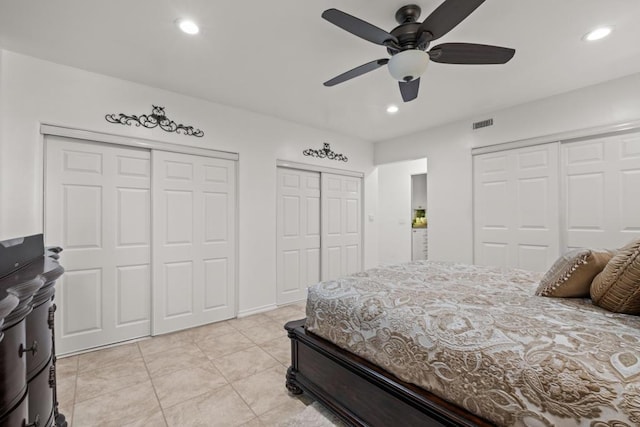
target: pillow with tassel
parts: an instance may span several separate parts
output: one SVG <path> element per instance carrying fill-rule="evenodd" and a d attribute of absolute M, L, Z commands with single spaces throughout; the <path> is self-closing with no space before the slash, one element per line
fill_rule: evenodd
<path fill-rule="evenodd" d="M 614 255 L 614 251 L 586 249 L 575 249 L 567 252 L 558 259 L 546 273 L 541 280 L 539 285 L 536 291 L 536 295 L 550 297 L 574 297 L 581 298 L 590 296 L 591 284 L 593 280 L 605 267 Z"/>

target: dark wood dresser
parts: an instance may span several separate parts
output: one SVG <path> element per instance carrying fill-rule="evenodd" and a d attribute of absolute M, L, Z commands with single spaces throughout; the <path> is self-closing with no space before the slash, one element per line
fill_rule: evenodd
<path fill-rule="evenodd" d="M 0 427 L 66 427 L 65 417 L 57 411 L 54 332 L 53 328 L 55 308 L 53 301 L 55 292 L 54 283 L 65 272 L 57 261 L 60 248 L 38 248 L 42 243 L 42 235 L 33 236 L 21 254 L 16 255 L 20 262 L 11 261 L 11 266 L 18 268 L 8 274 L 0 272 Z M 11 253 L 6 248 L 12 249 L 12 245 L 0 248 L 5 251 L 0 253 L 0 262 L 6 266 L 6 261 L 15 251 Z"/>

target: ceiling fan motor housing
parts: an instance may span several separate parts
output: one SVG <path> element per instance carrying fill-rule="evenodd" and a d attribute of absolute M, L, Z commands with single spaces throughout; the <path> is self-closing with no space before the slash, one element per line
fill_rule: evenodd
<path fill-rule="evenodd" d="M 392 30 L 390 33 L 397 38 L 401 50 L 421 48 L 421 50 L 425 50 L 428 46 L 428 43 L 422 43 L 418 47 L 418 41 L 419 37 L 418 30 L 421 24 L 417 22 L 411 22 L 409 23 L 402 24 Z M 398 50 L 388 49 L 389 54 L 396 54 Z"/>
<path fill-rule="evenodd" d="M 419 50 L 411 49 L 409 50 L 405 50 L 393 56 L 388 63 L 388 69 L 392 77 L 398 81 L 409 82 L 420 77 L 426 70 L 430 60 L 429 53 Z"/>

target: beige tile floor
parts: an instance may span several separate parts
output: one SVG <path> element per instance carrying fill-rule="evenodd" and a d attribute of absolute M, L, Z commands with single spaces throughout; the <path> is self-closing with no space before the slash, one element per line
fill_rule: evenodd
<path fill-rule="evenodd" d="M 290 395 L 284 386 L 286 370 L 290 362 L 290 345 L 283 326 L 287 321 L 305 317 L 304 304 L 298 303 L 261 314 L 227 321 L 74 356 L 58 359 L 58 395 L 61 411 L 74 427 L 97 426 L 181 426 L 273 426 L 302 411 L 311 402 L 308 398 Z"/>

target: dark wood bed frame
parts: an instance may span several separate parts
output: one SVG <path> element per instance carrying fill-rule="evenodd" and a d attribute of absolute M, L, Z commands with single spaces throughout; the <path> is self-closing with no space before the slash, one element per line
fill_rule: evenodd
<path fill-rule="evenodd" d="M 307 393 L 311 397 L 320 402 L 347 423 L 356 426 L 422 426 L 491 426 L 492 424 L 414 385 L 405 382 L 367 361 L 338 347 L 326 340 L 306 331 L 304 327 L 305 319 L 288 322 L 285 326 L 291 341 L 291 363 L 286 376 L 286 387 L 293 394 Z"/>

